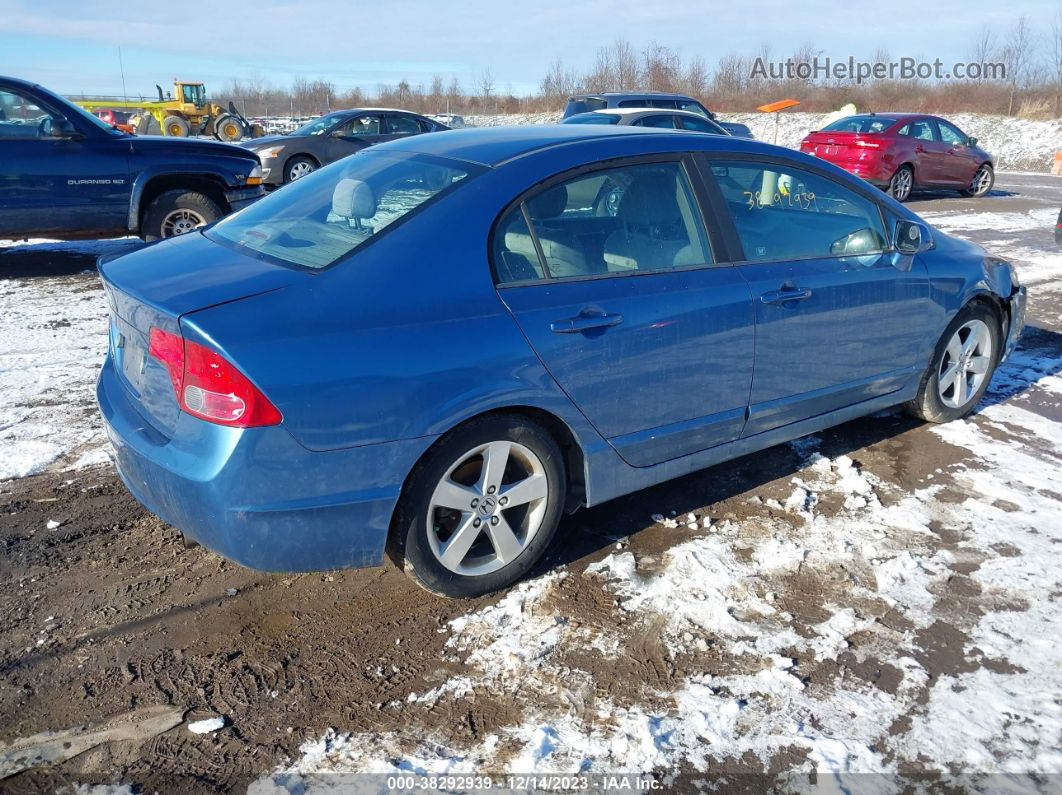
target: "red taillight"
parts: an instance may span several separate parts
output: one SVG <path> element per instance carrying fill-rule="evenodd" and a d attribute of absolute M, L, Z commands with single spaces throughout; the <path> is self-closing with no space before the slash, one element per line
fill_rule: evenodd
<path fill-rule="evenodd" d="M 181 409 L 190 414 L 212 422 L 234 427 L 253 427 L 279 424 L 282 420 L 280 412 L 256 386 L 219 354 L 207 347 L 158 328 L 151 328 L 149 340 L 149 353 L 166 367 Z"/>
<path fill-rule="evenodd" d="M 855 146 L 866 148 L 880 148 L 880 143 L 861 139 L 857 139 L 853 141 Z"/>

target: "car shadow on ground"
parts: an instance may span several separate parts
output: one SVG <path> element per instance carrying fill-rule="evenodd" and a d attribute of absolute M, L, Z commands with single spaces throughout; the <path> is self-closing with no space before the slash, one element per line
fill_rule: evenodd
<path fill-rule="evenodd" d="M 99 258 L 110 259 L 132 251 L 144 245 L 143 241 L 136 238 L 122 238 L 113 240 L 29 243 L 0 246 L 0 279 L 18 279 L 69 276 L 88 270 L 96 270 Z"/>
<path fill-rule="evenodd" d="M 968 199 L 973 197 L 964 196 L 956 190 L 952 189 L 946 190 L 932 189 L 921 190 L 915 189 L 905 202 L 909 204 L 916 204 L 924 202 L 951 198 Z M 987 195 L 977 198 L 1003 198 L 1023 195 L 1016 191 L 994 188 Z"/>
<path fill-rule="evenodd" d="M 806 463 L 807 453 L 792 443 L 786 443 L 716 465 L 564 517 L 550 550 L 531 574 L 537 576 L 558 566 L 573 563 L 654 526 L 653 513 L 676 519 L 682 527 L 687 514 L 692 512 L 717 518 L 710 508 L 728 499 L 748 494 L 770 482 L 796 475 Z M 1024 330 L 1019 347 L 980 402 L 977 412 L 1013 398 L 1045 378 L 1062 372 L 1062 333 L 1029 326 Z M 900 436 L 926 424 L 905 414 L 898 407 L 844 423 L 815 434 L 819 442 L 816 451 L 831 459 L 844 455 L 850 456 L 858 463 L 858 452 L 878 443 Z"/>

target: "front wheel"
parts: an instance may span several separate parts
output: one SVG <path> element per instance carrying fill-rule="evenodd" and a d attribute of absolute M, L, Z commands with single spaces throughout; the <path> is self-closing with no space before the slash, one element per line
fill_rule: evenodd
<path fill-rule="evenodd" d="M 988 194 L 992 189 L 994 185 L 994 170 L 990 164 L 986 163 L 979 167 L 973 179 L 969 188 L 960 191 L 962 195 L 969 197 L 982 197 Z"/>
<path fill-rule="evenodd" d="M 224 114 L 215 121 L 215 134 L 218 139 L 224 142 L 235 142 L 241 140 L 246 134 L 245 128 L 242 122 L 230 114 Z"/>
<path fill-rule="evenodd" d="M 914 183 L 913 170 L 909 165 L 903 165 L 895 172 L 890 180 L 887 190 L 888 194 L 901 203 L 908 199 L 913 188 Z"/>
<path fill-rule="evenodd" d="M 930 366 L 924 374 L 916 398 L 906 406 L 908 412 L 926 421 L 937 423 L 948 422 L 966 416 L 974 409 L 986 390 L 998 362 L 1001 345 L 1001 331 L 999 319 L 985 304 L 977 302 L 964 307 L 950 323 L 937 345 Z"/>
<path fill-rule="evenodd" d="M 286 166 L 284 176 L 285 182 L 291 182 L 301 178 L 315 171 L 318 167 L 317 163 L 310 158 L 305 156 L 298 156 L 289 160 Z"/>
<path fill-rule="evenodd" d="M 395 526 L 399 563 L 416 582 L 433 593 L 456 598 L 473 597 L 504 588 L 526 575 L 546 550 L 559 524 L 567 486 L 562 452 L 547 430 L 519 416 L 499 414 L 475 419 L 445 435 L 416 467 L 400 499 Z"/>
<path fill-rule="evenodd" d="M 185 234 L 213 222 L 224 214 L 222 209 L 210 198 L 199 192 L 187 190 L 172 190 L 162 194 L 152 201 L 145 213 L 141 231 L 144 240 L 151 241 Z"/>

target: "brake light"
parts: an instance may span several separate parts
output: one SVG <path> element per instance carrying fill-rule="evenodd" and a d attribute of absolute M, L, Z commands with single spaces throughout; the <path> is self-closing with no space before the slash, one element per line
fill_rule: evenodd
<path fill-rule="evenodd" d="M 211 422 L 232 427 L 253 427 L 279 424 L 283 420 L 280 412 L 257 387 L 233 365 L 212 349 L 167 331 L 152 327 L 149 336 L 149 353 L 167 368 L 181 410 Z"/>
<path fill-rule="evenodd" d="M 880 143 L 871 141 L 868 141 L 860 139 L 856 139 L 853 143 L 857 146 L 865 148 L 880 148 Z"/>

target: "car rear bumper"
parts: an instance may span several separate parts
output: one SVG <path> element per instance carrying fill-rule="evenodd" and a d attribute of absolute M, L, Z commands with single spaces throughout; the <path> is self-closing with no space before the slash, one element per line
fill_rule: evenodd
<path fill-rule="evenodd" d="M 226 428 L 182 413 L 171 439 L 157 432 L 139 413 L 108 357 L 98 378 L 97 399 L 113 449 L 116 467 L 127 488 L 145 507 L 199 543 L 244 566 L 267 571 L 307 571 L 381 565 L 391 517 L 405 476 L 434 438 L 429 437 L 328 452 L 312 452 L 298 444 L 283 426 L 246 429 Z"/>
<path fill-rule="evenodd" d="M 834 165 L 879 187 L 887 185 L 893 174 L 888 166 L 882 164 L 879 159 L 855 160 L 846 160 L 834 159 L 820 155 L 814 155 Z M 814 152 L 805 152 L 810 155 Z"/>

